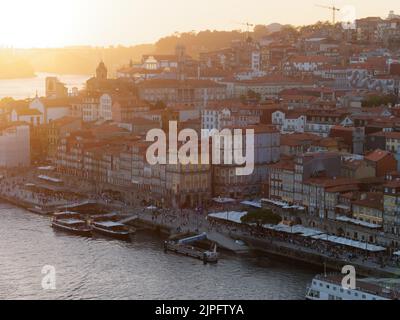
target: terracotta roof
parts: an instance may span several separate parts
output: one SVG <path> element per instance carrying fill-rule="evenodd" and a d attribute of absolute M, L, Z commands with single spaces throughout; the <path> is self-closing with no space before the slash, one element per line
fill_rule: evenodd
<path fill-rule="evenodd" d="M 318 136 L 313 134 L 305 133 L 294 133 L 292 134 L 281 135 L 281 145 L 285 145 L 294 146 L 303 145 L 309 141 L 309 142 L 318 141 L 322 138 Z"/>
<path fill-rule="evenodd" d="M 383 150 L 378 149 L 372 152 L 367 155 L 366 155 L 365 159 L 370 161 L 377 162 L 381 160 L 387 156 L 391 155 L 391 153 L 387 151 L 383 151 Z"/>
<path fill-rule="evenodd" d="M 295 163 L 293 159 L 283 159 L 285 160 L 280 160 L 278 163 L 270 165 L 271 170 L 272 169 L 281 170 L 294 171 L 295 169 Z"/>
<path fill-rule="evenodd" d="M 372 208 L 380 210 L 383 210 L 383 193 L 368 193 L 364 194 L 365 198 L 357 200 L 352 201 L 353 204 L 356 205 L 364 207 Z"/>
<path fill-rule="evenodd" d="M 68 116 L 65 116 L 65 117 L 51 121 L 50 124 L 56 126 L 62 126 L 67 125 L 76 121 L 81 121 L 81 118 Z"/>
<path fill-rule="evenodd" d="M 151 80 L 146 80 L 137 85 L 141 88 L 164 88 L 169 87 L 167 88 L 190 87 L 205 88 L 216 87 L 225 87 L 225 85 L 220 84 L 210 80 L 202 80 L 188 79 L 184 81 L 173 79 L 149 79 Z"/>
<path fill-rule="evenodd" d="M 321 186 L 326 188 L 330 188 L 335 187 L 348 185 L 353 186 L 358 184 L 357 180 L 341 177 L 336 178 L 322 177 L 319 177 L 315 178 L 311 178 L 305 181 L 305 184 L 308 184 Z"/>
<path fill-rule="evenodd" d="M 332 58 L 325 56 L 295 56 L 291 58 L 290 57 L 290 62 L 295 63 L 309 63 L 307 62 L 316 63 L 330 63 L 332 60 Z"/>

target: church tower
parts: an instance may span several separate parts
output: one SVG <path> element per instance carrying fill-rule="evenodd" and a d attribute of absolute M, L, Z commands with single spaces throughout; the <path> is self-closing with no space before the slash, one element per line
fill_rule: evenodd
<path fill-rule="evenodd" d="M 98 66 L 96 70 L 96 79 L 99 80 L 107 80 L 108 72 L 108 71 L 103 61 L 101 61 Z"/>

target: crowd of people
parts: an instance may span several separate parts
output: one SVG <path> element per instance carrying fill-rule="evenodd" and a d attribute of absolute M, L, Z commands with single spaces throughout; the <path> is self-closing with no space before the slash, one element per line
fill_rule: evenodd
<path fill-rule="evenodd" d="M 289 244 L 298 248 L 300 253 L 305 250 L 332 259 L 350 263 L 358 262 L 363 264 L 370 263 L 383 268 L 387 266 L 396 267 L 400 267 L 400 259 L 386 251 L 373 252 L 353 247 L 338 244 L 326 241 L 322 239 L 315 239 L 298 234 L 288 233 L 282 231 L 272 230 L 261 226 L 245 224 L 238 224 L 231 221 L 213 219 L 212 225 L 222 227 L 230 232 L 233 236 L 238 234 L 248 236 L 252 238 L 279 245 L 280 243 Z"/>

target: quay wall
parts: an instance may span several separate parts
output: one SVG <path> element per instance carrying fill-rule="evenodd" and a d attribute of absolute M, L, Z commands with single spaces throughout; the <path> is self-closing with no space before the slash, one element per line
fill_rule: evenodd
<path fill-rule="evenodd" d="M 372 276 L 379 277 L 387 277 L 400 276 L 400 269 L 399 273 L 391 272 L 386 270 L 365 266 L 367 265 L 361 265 L 351 261 L 347 262 L 329 257 L 309 251 L 305 248 L 297 247 L 293 247 L 289 244 L 281 242 L 278 243 L 269 241 L 255 239 L 251 237 L 241 236 L 240 239 L 245 242 L 254 250 L 265 253 L 306 263 L 319 267 L 323 270 L 325 263 L 327 268 L 340 272 L 345 265 L 353 265 L 356 269 L 358 275 L 368 277 Z"/>

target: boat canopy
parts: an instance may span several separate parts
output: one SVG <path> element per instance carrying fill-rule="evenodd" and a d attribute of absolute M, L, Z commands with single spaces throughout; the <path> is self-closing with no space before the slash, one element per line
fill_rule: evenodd
<path fill-rule="evenodd" d="M 106 221 L 104 222 L 96 222 L 95 225 L 108 228 L 116 227 L 120 227 L 125 225 L 117 222 L 110 221 Z"/>
<path fill-rule="evenodd" d="M 72 225 L 81 224 L 85 222 L 86 221 L 75 219 L 60 219 L 62 220 L 58 220 L 57 222 L 62 223 L 68 225 Z"/>
<path fill-rule="evenodd" d="M 58 216 L 64 216 L 68 215 L 72 216 L 81 215 L 78 212 L 66 211 L 62 212 L 57 212 L 53 214 L 53 215 L 57 217 Z"/>

